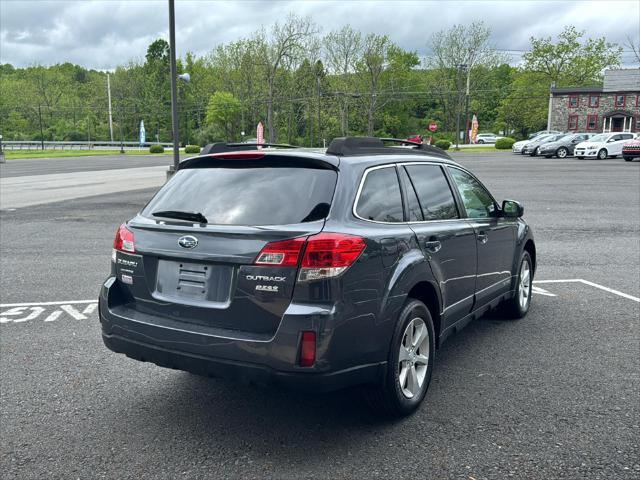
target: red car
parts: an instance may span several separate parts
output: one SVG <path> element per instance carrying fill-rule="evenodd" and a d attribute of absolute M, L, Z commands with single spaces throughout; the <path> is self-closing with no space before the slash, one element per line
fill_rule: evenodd
<path fill-rule="evenodd" d="M 640 158 L 640 139 L 634 139 L 624 144 L 622 150 L 622 155 L 625 161 L 631 161 L 635 158 Z"/>

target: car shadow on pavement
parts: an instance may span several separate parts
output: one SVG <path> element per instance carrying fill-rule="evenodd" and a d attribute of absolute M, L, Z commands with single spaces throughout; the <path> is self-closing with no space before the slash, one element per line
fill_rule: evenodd
<path fill-rule="evenodd" d="M 393 421 L 382 419 L 369 410 L 360 391 L 354 388 L 327 394 L 313 394 L 238 383 L 198 376 L 179 371 L 163 370 L 158 380 L 149 382 L 148 388 L 139 388 L 141 395 L 127 395 L 127 401 L 110 407 L 119 410 L 110 412 L 109 416 L 127 416 L 126 435 L 142 436 L 146 438 L 183 438 L 178 449 L 188 449 L 190 444 L 211 449 L 211 455 L 218 455 L 216 449 L 223 443 L 226 450 L 251 452 L 251 457 L 263 457 L 285 452 L 289 455 L 306 455 L 305 463 L 321 466 L 332 452 L 344 456 L 345 450 L 365 448 L 363 441 L 373 449 L 375 437 L 388 438 L 399 426 L 413 428 L 442 429 L 459 420 L 459 408 L 472 400 L 459 391 L 461 380 L 450 377 L 452 371 L 471 370 L 478 353 L 486 342 L 505 342 L 509 336 L 510 322 L 499 319 L 494 313 L 470 323 L 463 331 L 451 337 L 438 352 L 431 387 L 420 410 L 407 419 Z M 141 375 L 147 376 L 157 367 L 145 364 Z"/>

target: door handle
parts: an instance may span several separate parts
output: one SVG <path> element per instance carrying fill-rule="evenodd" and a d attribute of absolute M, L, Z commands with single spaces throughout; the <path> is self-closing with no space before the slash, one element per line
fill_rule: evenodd
<path fill-rule="evenodd" d="M 478 232 L 477 239 L 478 241 L 483 244 L 486 244 L 488 240 L 488 237 L 486 233 L 482 232 L 480 232 L 479 234 Z"/>
<path fill-rule="evenodd" d="M 436 240 L 429 240 L 424 243 L 425 247 L 429 252 L 434 253 L 438 252 L 441 248 L 442 246 L 440 241 Z"/>

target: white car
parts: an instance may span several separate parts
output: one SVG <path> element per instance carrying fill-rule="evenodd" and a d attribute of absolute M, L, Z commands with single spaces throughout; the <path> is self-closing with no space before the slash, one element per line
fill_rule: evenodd
<path fill-rule="evenodd" d="M 605 133 L 597 135 L 584 142 L 579 143 L 575 148 L 574 155 L 577 159 L 592 158 L 605 159 L 609 157 L 615 157 L 622 154 L 622 148 L 624 143 L 636 137 L 633 133 L 627 133 L 614 132 L 610 133 Z"/>
<path fill-rule="evenodd" d="M 505 138 L 492 133 L 479 133 L 476 137 L 476 143 L 479 144 L 492 144 L 496 142 L 499 138 Z"/>

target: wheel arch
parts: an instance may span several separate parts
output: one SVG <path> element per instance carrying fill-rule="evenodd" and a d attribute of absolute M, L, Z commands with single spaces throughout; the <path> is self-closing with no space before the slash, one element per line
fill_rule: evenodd
<path fill-rule="evenodd" d="M 523 250 L 528 252 L 531 258 L 532 262 L 532 266 L 534 273 L 535 273 L 537 265 L 536 250 L 535 243 L 530 237 L 525 243 Z"/>
<path fill-rule="evenodd" d="M 439 292 L 436 286 L 431 281 L 420 281 L 413 286 L 409 291 L 407 297 L 413 299 L 419 300 L 427 306 L 432 318 L 434 330 L 436 347 L 438 348 L 440 343 L 439 339 L 441 331 L 441 302 Z"/>

